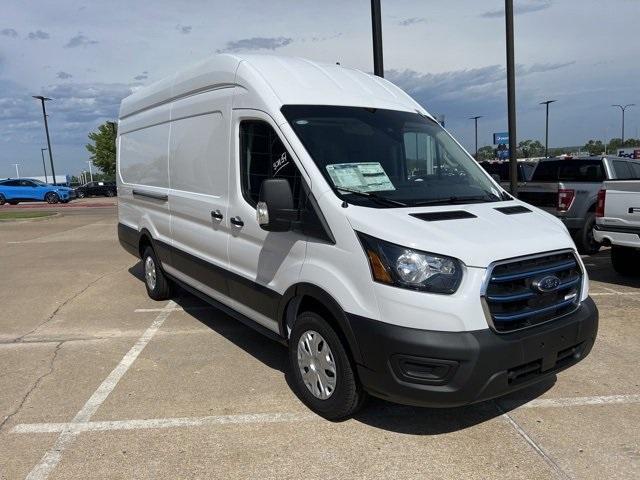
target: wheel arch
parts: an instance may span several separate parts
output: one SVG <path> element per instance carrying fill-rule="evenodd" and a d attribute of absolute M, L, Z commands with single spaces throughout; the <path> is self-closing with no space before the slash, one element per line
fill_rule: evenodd
<path fill-rule="evenodd" d="M 304 311 L 313 311 L 323 316 L 334 329 L 345 345 L 350 355 L 356 363 L 362 364 L 362 356 L 359 349 L 358 344 L 346 314 L 337 301 L 328 293 L 320 287 L 307 283 L 301 283 L 292 286 L 286 291 L 280 302 L 278 310 L 278 317 L 280 333 L 282 337 L 288 340 L 289 332 L 296 320 L 298 314 Z"/>

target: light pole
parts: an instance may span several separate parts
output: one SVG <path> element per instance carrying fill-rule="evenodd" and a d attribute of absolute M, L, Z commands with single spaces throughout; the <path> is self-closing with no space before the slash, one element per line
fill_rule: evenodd
<path fill-rule="evenodd" d="M 85 162 L 89 164 L 90 179 L 92 183 L 93 182 L 92 167 L 91 161 L 87 161 Z"/>
<path fill-rule="evenodd" d="M 541 102 L 540 101 L 540 105 L 546 105 L 546 110 L 545 143 L 545 158 L 548 158 L 548 148 L 549 126 L 549 105 L 552 103 L 556 102 L 558 100 L 549 100 Z"/>
<path fill-rule="evenodd" d="M 510 180 L 511 194 L 517 197 L 518 180 L 517 171 L 517 149 L 516 115 L 515 80 L 514 39 L 514 19 L 513 0 L 505 0 L 506 43 L 507 82 L 508 120 L 510 159 Z"/>
<path fill-rule="evenodd" d="M 372 35 L 373 41 L 374 76 L 384 77 L 383 56 L 382 37 L 381 14 L 380 0 L 371 0 Z"/>
<path fill-rule="evenodd" d="M 636 106 L 634 105 L 636 104 L 619 105 L 615 104 L 617 105 L 612 105 L 612 107 L 618 107 L 621 109 L 622 113 L 622 135 L 621 140 L 622 138 L 622 143 L 621 147 L 624 147 L 625 135 L 625 112 L 628 107 Z"/>
<path fill-rule="evenodd" d="M 17 163 L 13 164 L 11 164 L 15 166 L 16 172 L 16 178 L 20 178 L 19 168 L 19 164 Z"/>
<path fill-rule="evenodd" d="M 475 121 L 475 158 L 477 162 L 478 160 L 478 119 L 483 118 L 483 116 L 476 116 L 468 118 Z"/>
<path fill-rule="evenodd" d="M 57 185 L 56 180 L 55 171 L 53 161 L 51 145 L 46 111 L 45 102 L 51 100 L 50 98 L 41 95 L 39 96 L 32 96 L 32 97 L 41 101 L 42 108 L 45 128 L 47 140 L 49 156 L 50 161 L 53 180 L 53 186 Z"/>
<path fill-rule="evenodd" d="M 47 174 L 45 161 L 44 156 L 44 151 L 49 149 L 45 148 L 41 148 L 41 152 L 42 158 L 43 166 L 45 177 L 45 183 L 48 183 L 48 179 Z"/>

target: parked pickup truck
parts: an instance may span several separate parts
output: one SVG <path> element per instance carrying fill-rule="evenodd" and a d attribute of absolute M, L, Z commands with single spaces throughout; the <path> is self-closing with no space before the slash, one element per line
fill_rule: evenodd
<path fill-rule="evenodd" d="M 518 199 L 543 209 L 561 219 L 571 233 L 580 252 L 586 254 L 596 253 L 602 245 L 594 238 L 593 231 L 596 221 L 596 206 L 598 193 L 603 187 L 603 181 L 614 179 L 640 179 L 640 161 L 631 159 L 605 156 L 606 157 L 554 158 L 540 160 L 534 171 L 530 181 L 519 184 Z"/>
<path fill-rule="evenodd" d="M 613 267 L 619 273 L 625 275 L 640 275 L 640 180 L 619 180 L 617 181 L 606 181 L 603 188 L 598 194 L 598 199 L 596 211 L 596 223 L 594 231 L 594 238 L 601 243 L 612 247 L 611 256 Z"/>

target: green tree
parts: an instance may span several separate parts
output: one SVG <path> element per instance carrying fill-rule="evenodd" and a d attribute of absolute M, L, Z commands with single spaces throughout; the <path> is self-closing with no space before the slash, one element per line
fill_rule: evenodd
<path fill-rule="evenodd" d="M 91 132 L 88 136 L 91 142 L 85 146 L 90 154 L 90 158 L 94 166 L 98 167 L 106 176 L 115 176 L 116 166 L 116 148 L 117 126 L 116 122 L 107 121 L 98 127 L 97 131 Z"/>
<path fill-rule="evenodd" d="M 590 155 L 599 155 L 603 154 L 605 150 L 605 146 L 601 140 L 596 140 L 590 139 L 588 143 L 584 145 L 583 149 L 589 152 Z"/>
<path fill-rule="evenodd" d="M 545 150 L 544 146 L 542 145 L 540 141 L 528 139 L 523 141 L 519 142 L 517 149 L 519 154 L 517 155 L 525 158 L 536 157 L 544 156 Z"/>
<path fill-rule="evenodd" d="M 609 152 L 615 152 L 617 149 L 622 148 L 640 147 L 640 139 L 629 138 L 625 139 L 624 145 L 621 138 L 613 138 L 608 142 L 607 148 Z"/>
<path fill-rule="evenodd" d="M 491 160 L 495 158 L 495 151 L 493 147 L 494 146 L 484 146 L 478 149 L 478 156 L 477 161 Z"/>

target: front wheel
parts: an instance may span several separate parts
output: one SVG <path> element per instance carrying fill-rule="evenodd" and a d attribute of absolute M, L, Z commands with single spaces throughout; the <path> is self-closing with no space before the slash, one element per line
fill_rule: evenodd
<path fill-rule="evenodd" d="M 611 251 L 611 255 L 612 265 L 615 271 L 620 274 L 625 276 L 640 275 L 640 250 L 629 247 L 624 247 L 613 245 Z"/>
<path fill-rule="evenodd" d="M 151 247 L 146 247 L 142 257 L 146 290 L 150 298 L 154 300 L 166 300 L 170 298 L 172 293 L 172 285 L 170 281 L 165 275 L 161 268 L 155 253 Z"/>
<path fill-rule="evenodd" d="M 576 233 L 576 237 L 575 239 L 578 250 L 581 254 L 591 255 L 596 253 L 601 249 L 601 244 L 595 240 L 593 233 L 593 229 L 595 226 L 596 222 L 594 213 L 590 213 L 586 218 L 584 227 Z"/>
<path fill-rule="evenodd" d="M 352 415 L 361 407 L 366 396 L 355 374 L 352 363 L 343 344 L 334 330 L 321 316 L 313 312 L 304 312 L 298 316 L 289 340 L 289 357 L 294 389 L 299 398 L 312 410 L 319 415 L 329 420 L 339 420 Z"/>
<path fill-rule="evenodd" d="M 77 198 L 84 198 L 86 195 L 87 194 L 83 191 L 78 191 L 77 194 Z"/>
<path fill-rule="evenodd" d="M 57 204 L 60 200 L 60 199 L 57 193 L 53 192 L 49 192 L 44 196 L 45 201 L 49 204 Z"/>
<path fill-rule="evenodd" d="M 6 199 L 4 195 L 2 194 L 0 194 L 0 205 L 4 205 L 6 203 Z"/>

